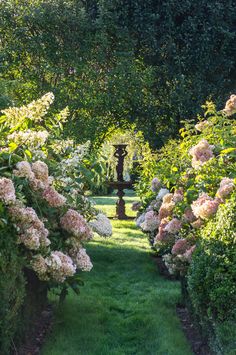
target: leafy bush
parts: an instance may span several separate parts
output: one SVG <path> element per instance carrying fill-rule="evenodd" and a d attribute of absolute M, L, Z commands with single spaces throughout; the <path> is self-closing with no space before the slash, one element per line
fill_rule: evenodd
<path fill-rule="evenodd" d="M 140 209 L 140 215 L 137 220 L 137 224 L 147 233 L 157 253 L 161 255 L 170 273 L 182 276 L 182 286 L 187 285 L 185 276 L 188 272 L 189 293 L 188 297 L 184 286 L 182 290 L 185 298 L 189 298 L 194 310 L 198 315 L 205 334 L 211 335 L 211 347 L 221 354 L 230 353 L 233 348 L 233 336 L 226 335 L 228 327 L 235 321 L 236 292 L 235 283 L 236 274 L 235 221 L 235 185 L 236 151 L 235 120 L 231 117 L 236 111 L 236 95 L 232 95 L 221 112 L 216 112 L 214 104 L 208 101 L 205 107 L 206 111 L 205 118 L 198 117 L 199 121 L 196 125 L 185 122 L 185 127 L 180 130 L 181 139 L 169 143 L 153 156 L 149 154 L 143 165 L 152 167 L 149 172 L 141 172 L 141 180 L 138 185 L 138 190 L 141 194 L 143 204 Z"/>
<path fill-rule="evenodd" d="M 5 224 L 5 219 L 1 218 L 0 233 L 0 271 L 1 275 L 0 282 L 0 350 L 1 354 L 8 354 L 10 346 L 12 343 L 17 329 L 19 330 L 22 325 L 21 322 L 21 309 L 24 302 L 25 292 L 25 281 L 23 273 L 23 260 L 16 242 L 16 234 L 13 227 Z M 1 211 L 5 213 L 4 208 L 1 204 Z M 3 213 L 0 214 L 3 218 Z"/>
<path fill-rule="evenodd" d="M 0 119 L 2 124 L 0 135 L 0 200 L 1 206 L 0 210 L 1 232 L 3 239 L 1 251 L 2 255 L 1 266 L 5 276 L 1 281 L 3 284 L 0 314 L 2 313 L 0 338 L 5 339 L 1 345 L 0 352 L 9 347 L 15 337 L 18 330 L 17 321 L 21 320 L 22 333 L 29 328 L 35 318 L 45 302 L 47 289 L 56 288 L 60 293 L 61 301 L 65 296 L 69 286 L 78 294 L 81 283 L 81 271 L 90 271 L 93 266 L 84 246 L 92 237 L 94 232 L 104 236 L 112 235 L 111 224 L 107 217 L 95 210 L 84 194 L 87 187 L 86 163 L 84 158 L 88 156 L 89 144 L 79 146 L 70 140 L 62 140 L 63 124 L 66 120 L 69 113 L 67 109 L 51 117 L 47 115 L 54 98 L 53 93 L 48 93 L 38 100 L 32 102 L 26 106 L 9 108 L 2 111 L 4 115 Z M 11 291 L 16 288 L 16 295 Z"/>
<path fill-rule="evenodd" d="M 211 338 L 213 348 L 220 354 L 232 354 L 236 347 L 235 341 L 236 335 L 235 331 L 236 327 L 236 228 L 236 194 L 234 193 L 231 198 L 225 205 L 221 205 L 216 215 L 215 219 L 209 222 L 206 227 L 202 229 L 200 234 L 201 238 L 188 272 L 188 290 L 191 303 L 195 314 L 198 318 L 205 334 Z"/>

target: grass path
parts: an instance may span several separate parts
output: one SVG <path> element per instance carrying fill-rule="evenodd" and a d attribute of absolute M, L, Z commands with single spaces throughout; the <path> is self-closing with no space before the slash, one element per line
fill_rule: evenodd
<path fill-rule="evenodd" d="M 109 239 L 95 238 L 86 248 L 95 266 L 90 273 L 83 273 L 85 284 L 81 289 L 81 293 L 79 297 L 71 293 L 57 314 L 53 332 L 44 347 L 42 355 L 191 355 L 192 353 L 181 329 L 180 324 L 175 312 L 175 305 L 180 296 L 180 288 L 178 282 L 168 281 L 159 276 L 154 262 L 150 255 L 150 249 L 146 239 L 141 232 L 136 229 L 133 221 L 113 221 L 114 235 Z M 100 197 L 95 199 L 99 207 L 109 214 L 114 212 L 114 197 Z M 135 199 L 131 195 L 128 199 L 128 211 L 130 215 L 130 202 Z"/>

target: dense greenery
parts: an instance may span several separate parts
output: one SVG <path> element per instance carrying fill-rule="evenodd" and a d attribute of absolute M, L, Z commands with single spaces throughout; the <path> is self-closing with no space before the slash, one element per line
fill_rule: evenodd
<path fill-rule="evenodd" d="M 53 91 L 57 98 L 55 106 L 60 109 L 69 104 L 71 112 L 71 120 L 67 127 L 67 134 L 71 134 L 84 143 L 88 138 L 95 144 L 100 144 L 108 133 L 116 127 L 124 127 L 135 122 L 138 129 L 143 130 L 145 137 L 154 146 L 161 146 L 167 137 L 176 133 L 180 125 L 180 119 L 194 117 L 200 106 L 211 95 L 217 103 L 222 104 L 233 88 L 235 80 L 235 29 L 236 17 L 233 0 L 205 1 L 195 2 L 187 0 L 149 1 L 135 0 L 130 1 L 88 0 L 46 0 L 31 1 L 5 0 L 0 3 L 1 14 L 0 25 L 1 42 L 0 51 L 2 65 L 0 70 L 1 104 L 4 108 L 7 102 L 21 103 L 37 97 L 48 91 Z"/>
<path fill-rule="evenodd" d="M 231 106 L 236 98 L 234 94 L 227 102 L 223 111 L 217 112 L 213 103 L 208 101 L 205 107 L 205 118 L 198 117 L 199 121 L 195 126 L 192 122 L 185 122 L 184 127 L 180 131 L 181 139 L 171 140 L 155 154 L 147 152 L 142 163 L 141 179 L 137 186 L 137 190 L 140 195 L 142 204 L 133 207 L 140 208 L 137 223 L 148 236 L 153 249 L 161 256 L 170 273 L 181 277 L 183 281 L 183 296 L 194 312 L 202 329 L 203 334 L 210 342 L 212 352 L 218 354 L 233 354 L 235 350 L 235 336 L 234 332 L 236 317 L 236 297 L 235 281 L 236 275 L 235 264 L 236 260 L 235 247 L 235 199 L 236 177 L 235 173 L 236 161 L 235 120 L 232 115 L 235 114 L 235 103 Z M 188 297 L 185 288 L 188 282 Z"/>
<path fill-rule="evenodd" d="M 72 139 L 62 140 L 63 127 L 68 115 L 67 109 L 51 116 L 46 115 L 55 97 L 51 92 L 39 99 L 19 108 L 13 107 L 2 111 L 0 137 L 0 246 L 1 295 L 0 308 L 1 319 L 0 324 L 0 353 L 8 354 L 11 348 L 16 348 L 18 344 L 17 338 L 22 342 L 47 301 L 47 290 L 53 288 L 63 301 L 67 294 L 67 290 L 70 286 L 78 295 L 81 282 L 81 271 L 91 271 L 92 264 L 88 255 L 82 246 L 85 240 L 90 240 L 93 236 L 93 232 L 105 236 L 110 236 L 112 231 L 110 222 L 106 216 L 96 211 L 84 193 L 88 187 L 96 182 L 97 175 L 96 164 L 100 167 L 99 162 L 93 161 L 94 157 L 88 154 L 90 144 L 78 145 Z"/>
<path fill-rule="evenodd" d="M 0 245 L 0 268 L 1 272 L 0 285 L 0 349 L 2 354 L 8 354 L 10 346 L 13 346 L 13 341 L 15 334 L 19 335 L 20 329 L 22 328 L 21 309 L 24 302 L 25 292 L 25 281 L 22 270 L 23 264 L 23 260 L 16 244 L 16 234 L 13 228 L 6 225 L 4 220 L 1 218 Z M 0 207 L 3 211 L 3 206 Z"/>
<path fill-rule="evenodd" d="M 234 193 L 226 205 L 222 205 L 219 209 L 215 219 L 209 222 L 205 228 L 201 230 L 201 241 L 196 253 L 193 257 L 193 261 L 189 270 L 188 285 L 189 295 L 194 312 L 203 329 L 204 334 L 208 336 L 212 343 L 212 347 L 217 354 L 233 354 L 235 350 L 236 297 L 235 273 L 236 257 L 236 251 L 235 246 L 236 234 L 236 195 Z"/>

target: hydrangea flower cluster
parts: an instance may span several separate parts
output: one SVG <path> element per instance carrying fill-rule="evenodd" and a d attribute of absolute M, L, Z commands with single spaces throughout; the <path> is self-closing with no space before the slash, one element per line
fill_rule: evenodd
<path fill-rule="evenodd" d="M 59 283 L 63 283 L 67 277 L 70 277 L 74 275 L 76 271 L 76 267 L 73 263 L 72 259 L 67 255 L 59 251 L 52 251 L 49 256 L 45 258 L 41 255 L 38 255 L 33 258 L 31 262 L 31 265 L 33 269 L 39 276 L 41 280 L 46 281 L 52 279 Z"/>
<path fill-rule="evenodd" d="M 156 230 L 158 228 L 159 224 L 159 219 L 157 214 L 152 210 L 150 211 L 149 211 L 145 214 L 145 218 L 143 223 L 141 225 L 141 229 L 142 227 L 143 231 L 151 232 Z"/>
<path fill-rule="evenodd" d="M 11 180 L 7 178 L 1 178 L 0 181 L 0 200 L 1 200 L 6 204 L 8 205 L 14 203 L 16 199 L 15 190 L 12 180 Z"/>
<path fill-rule="evenodd" d="M 189 154 L 193 157 L 192 160 L 192 167 L 197 168 L 201 167 L 204 164 L 212 158 L 214 157 L 213 150 L 214 146 L 210 145 L 205 139 L 203 139 L 195 146 L 194 146 L 189 150 Z"/>
<path fill-rule="evenodd" d="M 234 95 L 231 95 L 229 100 L 226 103 L 225 107 L 223 111 L 227 116 L 230 116 L 236 113 L 236 95 L 232 94 Z"/>
<path fill-rule="evenodd" d="M 235 186 L 233 179 L 227 178 L 223 178 L 221 182 L 220 181 L 220 186 L 218 190 L 217 191 L 216 196 L 223 200 L 234 190 Z"/>
<path fill-rule="evenodd" d="M 72 252 L 72 258 L 76 265 L 78 269 L 82 270 L 83 271 L 91 271 L 91 270 L 93 267 L 93 265 L 90 259 L 90 258 L 86 252 L 86 249 L 82 248 L 81 248 L 75 253 Z"/>
<path fill-rule="evenodd" d="M 159 179 L 156 177 L 152 180 L 151 185 L 151 189 L 153 192 L 157 192 L 160 188 L 161 187 L 161 183 Z"/>
<path fill-rule="evenodd" d="M 94 220 L 89 222 L 89 224 L 93 231 L 100 235 L 101 236 L 108 237 L 112 235 L 112 226 L 110 221 L 104 214 L 100 213 L 96 216 L 96 219 Z"/>
<path fill-rule="evenodd" d="M 233 154 L 234 150 L 234 139 L 230 138 L 235 136 L 235 125 L 224 116 L 214 113 L 214 105 L 208 102 L 207 107 L 209 118 L 199 122 L 194 127 L 206 139 L 201 139 L 187 151 L 193 131 L 189 124 L 182 130 L 188 134 L 181 134 L 183 138 L 183 144 L 179 144 L 177 156 L 180 160 L 179 168 L 174 170 L 170 151 L 170 163 L 167 172 L 168 176 L 163 175 L 167 186 L 175 185 L 175 191 L 165 189 L 157 177 L 152 180 L 150 190 L 156 194 L 156 201 L 150 201 L 144 212 L 137 217 L 136 224 L 147 233 L 152 246 L 164 260 L 170 272 L 184 275 L 187 271 L 195 246 L 196 240 L 201 237 L 200 229 L 206 226 L 209 220 L 214 217 L 217 212 L 219 205 L 225 203 L 235 189 L 236 185 L 234 177 L 234 169 L 235 159 Z M 227 102 L 223 112 L 229 116 L 236 113 L 236 95 L 232 95 Z M 221 145 L 222 153 L 214 155 L 213 151 L 215 147 L 209 143 L 212 138 L 219 137 L 216 154 Z M 152 228 L 147 227 L 150 218 L 151 222 L 154 215 L 158 223 Z M 161 174 L 165 174 L 166 168 L 160 159 L 158 166 Z M 154 195 L 149 192 L 143 202 Z M 211 163 L 200 169 L 205 163 L 214 158 Z M 195 132 L 194 142 L 196 142 L 197 132 Z M 222 174 L 231 176 L 222 178 Z M 163 155 L 167 154 L 166 148 Z M 144 176 L 145 183 L 146 187 L 146 176 Z"/>
<path fill-rule="evenodd" d="M 19 242 L 24 244 L 28 249 L 33 250 L 37 250 L 41 248 L 44 248 L 50 245 L 50 240 L 48 239 L 49 231 L 45 228 L 44 224 L 38 217 L 34 209 L 29 207 L 20 206 L 19 201 L 17 206 L 17 204 L 13 206 L 8 209 L 10 215 L 17 228 L 19 236 Z"/>
<path fill-rule="evenodd" d="M 92 231 L 91 229 L 82 215 L 81 215 L 76 211 L 72 209 L 69 209 L 66 213 L 66 214 L 61 217 L 60 222 L 62 228 L 69 233 L 70 233 L 75 237 L 80 239 L 78 240 L 90 240 L 92 237 Z"/>
<path fill-rule="evenodd" d="M 43 118 L 47 113 L 50 106 L 53 102 L 54 101 L 54 97 L 53 93 L 49 92 L 41 97 L 41 98 L 35 101 L 33 101 L 29 104 L 25 106 L 23 106 L 19 108 L 15 107 L 11 107 L 2 111 L 6 116 L 7 117 L 8 125 L 12 128 L 19 124 L 24 122 L 27 117 L 30 121 L 34 122 L 38 122 L 42 120 Z"/>
<path fill-rule="evenodd" d="M 200 132 L 201 132 L 205 129 L 211 125 L 211 123 L 207 120 L 202 121 L 200 122 L 195 125 L 195 129 Z"/>
<path fill-rule="evenodd" d="M 27 147 L 34 150 L 44 146 L 50 134 L 46 131 L 37 131 L 27 130 L 25 131 L 16 131 L 9 135 L 8 135 L 7 139 L 9 143 L 13 142 L 18 145 L 27 145 Z"/>
<path fill-rule="evenodd" d="M 199 218 L 199 217 L 204 220 L 206 220 L 213 216 L 217 211 L 219 205 L 221 201 L 218 198 L 214 199 L 209 196 L 205 193 L 202 193 L 197 200 L 192 203 L 191 206 L 193 212 L 196 217 Z"/>
<path fill-rule="evenodd" d="M 36 161 L 30 165 L 27 161 L 24 161 L 17 163 L 16 168 L 13 172 L 15 176 L 24 177 L 28 179 L 30 183 L 31 188 L 36 191 L 40 191 L 43 199 L 46 200 L 50 207 L 60 207 L 66 204 L 66 198 L 62 195 L 57 192 L 51 185 L 53 178 L 49 176 L 49 173 L 47 164 L 41 161 Z"/>

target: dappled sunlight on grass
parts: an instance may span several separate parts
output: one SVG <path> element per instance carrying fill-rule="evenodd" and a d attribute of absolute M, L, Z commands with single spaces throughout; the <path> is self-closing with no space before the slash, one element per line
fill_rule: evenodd
<path fill-rule="evenodd" d="M 180 297 L 180 288 L 179 283 L 163 279 L 158 274 L 154 260 L 150 256 L 150 249 L 146 237 L 136 229 L 134 221 L 121 221 L 113 220 L 114 233 L 112 237 L 107 239 L 96 236 L 94 240 L 86 246 L 94 265 L 91 272 L 82 274 L 85 284 L 81 289 L 81 295 L 78 297 L 71 292 L 65 303 L 57 313 L 53 333 L 44 348 L 43 355 L 176 355 L 190 355 L 191 352 L 181 329 L 175 310 L 175 306 Z"/>

